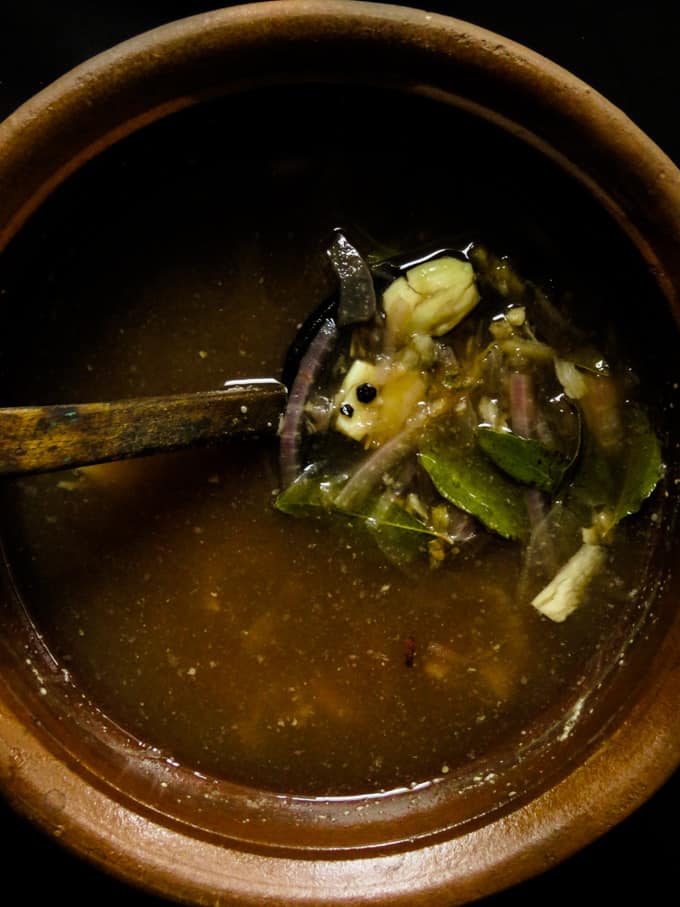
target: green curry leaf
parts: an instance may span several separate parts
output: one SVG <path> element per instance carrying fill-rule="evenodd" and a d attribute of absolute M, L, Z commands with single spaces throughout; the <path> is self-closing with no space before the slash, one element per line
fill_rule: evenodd
<path fill-rule="evenodd" d="M 478 431 L 478 439 L 480 448 L 502 471 L 519 482 L 534 486 L 552 495 L 560 484 L 570 464 L 560 453 L 551 450 L 537 440 L 527 439 L 508 431 L 499 431 L 481 426 Z"/>
<path fill-rule="evenodd" d="M 663 474 L 663 464 L 660 444 L 644 412 L 638 406 L 628 405 L 626 412 L 626 428 L 627 432 L 625 464 L 620 491 L 614 512 L 615 523 L 639 510 L 645 500 L 652 494 Z"/>
<path fill-rule="evenodd" d="M 625 517 L 635 514 L 655 489 L 663 474 L 664 468 L 660 442 L 642 409 L 630 402 L 623 412 L 623 426 L 626 434 L 622 450 L 618 450 L 615 455 L 609 454 L 598 445 L 590 433 L 585 432 L 581 452 L 569 484 L 564 493 L 564 503 L 572 511 L 579 514 L 583 525 L 588 525 L 592 521 L 594 513 L 603 512 L 609 513 L 610 531 Z"/>
<path fill-rule="evenodd" d="M 371 502 L 361 515 L 356 517 L 365 519 L 367 527 L 381 550 L 394 564 L 408 564 L 425 551 L 428 543 L 434 534 L 414 516 L 408 512 L 390 492 L 386 492 L 376 501 Z"/>
<path fill-rule="evenodd" d="M 524 489 L 502 474 L 487 457 L 475 447 L 460 448 L 453 444 L 447 445 L 445 440 L 427 444 L 420 452 L 420 462 L 429 475 L 440 494 L 457 507 L 480 520 L 486 527 L 506 538 L 517 539 L 525 537 L 529 529 Z"/>
<path fill-rule="evenodd" d="M 380 496 L 373 495 L 359 507 L 349 510 L 341 510 L 334 505 L 334 499 L 347 477 L 329 479 L 311 466 L 306 470 L 284 491 L 277 498 L 273 506 L 283 513 L 297 517 L 307 517 L 314 514 L 347 518 L 353 525 L 364 525 L 383 552 L 394 562 L 400 564 L 408 563 L 425 550 L 428 542 L 438 535 L 407 511 L 397 498 L 387 492 Z"/>
<path fill-rule="evenodd" d="M 296 478 L 294 482 L 278 495 L 274 503 L 276 509 L 286 514 L 298 517 L 307 516 L 318 510 L 328 510 L 332 505 L 332 498 L 339 485 L 343 482 L 343 477 L 331 479 L 325 477 L 314 467 L 308 467 Z"/>

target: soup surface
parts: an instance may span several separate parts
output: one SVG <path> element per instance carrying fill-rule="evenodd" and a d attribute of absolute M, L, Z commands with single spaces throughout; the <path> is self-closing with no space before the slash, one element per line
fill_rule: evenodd
<path fill-rule="evenodd" d="M 280 791 L 319 795 L 387 790 L 444 776 L 498 749 L 521 747 L 558 702 L 575 703 L 617 639 L 622 646 L 645 609 L 646 570 L 655 540 L 656 498 L 619 530 L 606 571 L 592 581 L 587 601 L 561 625 L 548 620 L 515 596 L 523 561 L 519 545 L 493 536 L 441 569 L 401 570 L 348 528 L 290 518 L 272 506 L 281 489 L 276 441 L 259 441 L 8 481 L 2 486 L 4 547 L 19 593 L 54 657 L 114 722 L 184 765 L 233 781 Z M 299 323 L 333 286 L 323 259 L 323 242 L 339 223 L 369 246 L 414 247 L 448 236 L 486 237 L 497 251 L 516 254 L 534 278 L 553 286 L 557 303 L 612 349 L 610 317 L 615 300 L 619 322 L 655 290 L 625 254 L 626 244 L 567 180 L 496 132 L 426 100 L 332 89 L 335 103 L 319 108 L 317 88 L 282 97 L 263 92 L 264 121 L 247 133 L 248 104 L 238 99 L 218 102 L 160 123 L 108 152 L 65 185 L 6 252 L 0 278 L 8 321 L 0 349 L 1 391 L 4 405 L 95 400 L 216 388 L 229 378 L 277 375 Z M 362 140 L 378 103 L 386 124 L 418 117 L 426 135 L 444 127 L 445 142 L 426 147 L 407 134 L 390 155 Z M 528 200 L 516 181 L 530 172 L 532 189 Z"/>

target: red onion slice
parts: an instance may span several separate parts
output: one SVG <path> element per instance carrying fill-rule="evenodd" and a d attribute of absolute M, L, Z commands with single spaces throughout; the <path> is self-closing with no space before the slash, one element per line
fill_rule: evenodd
<path fill-rule="evenodd" d="M 303 431 L 305 406 L 311 390 L 316 384 L 322 369 L 335 345 L 338 337 L 338 329 L 334 320 L 329 318 L 324 321 L 301 361 L 299 369 L 291 388 L 280 430 L 280 467 L 282 487 L 287 489 L 302 471 L 301 454 L 301 446 Z"/>

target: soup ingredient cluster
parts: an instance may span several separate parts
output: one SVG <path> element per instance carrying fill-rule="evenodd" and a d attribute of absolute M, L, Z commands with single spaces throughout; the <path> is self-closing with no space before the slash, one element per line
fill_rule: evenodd
<path fill-rule="evenodd" d="M 278 510 L 297 516 L 323 515 L 347 520 L 372 536 L 387 557 L 401 567 L 424 560 L 433 568 L 456 559 L 490 535 L 518 546 L 529 600 L 542 615 L 561 622 L 582 602 L 593 579 L 606 568 L 609 547 L 619 520 L 638 511 L 663 474 L 660 446 L 643 409 L 633 400 L 630 370 L 612 365 L 580 330 L 569 323 L 541 289 L 520 277 L 508 262 L 480 246 L 470 245 L 462 252 L 436 255 L 405 269 L 384 287 L 373 318 L 348 328 L 306 398 L 306 462 L 277 499 Z"/>

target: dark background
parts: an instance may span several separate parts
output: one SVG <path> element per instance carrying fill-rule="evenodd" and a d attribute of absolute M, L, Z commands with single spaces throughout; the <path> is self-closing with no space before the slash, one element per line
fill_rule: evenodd
<path fill-rule="evenodd" d="M 680 165 L 680 105 L 678 101 L 680 20 L 676 2 L 650 2 L 611 7 L 597 2 L 560 4 L 464 2 L 427 2 L 402 4 L 426 7 L 431 11 L 447 13 L 504 34 L 545 55 L 578 75 L 618 105 Z M 167 0 L 0 0 L 0 120 L 42 87 L 78 63 L 120 41 L 168 21 L 211 9 L 220 4 Z M 480 907 L 500 907 L 629 901 L 644 899 L 649 904 L 677 903 L 678 811 L 680 804 L 680 772 L 647 803 L 622 824 L 578 854 L 539 877 L 480 902 Z M 0 800 L 0 834 L 3 842 L 2 903 L 37 901 L 77 907 L 110 898 L 123 900 L 127 907 L 162 907 L 168 902 L 131 889 L 77 859 L 18 818 Z"/>

